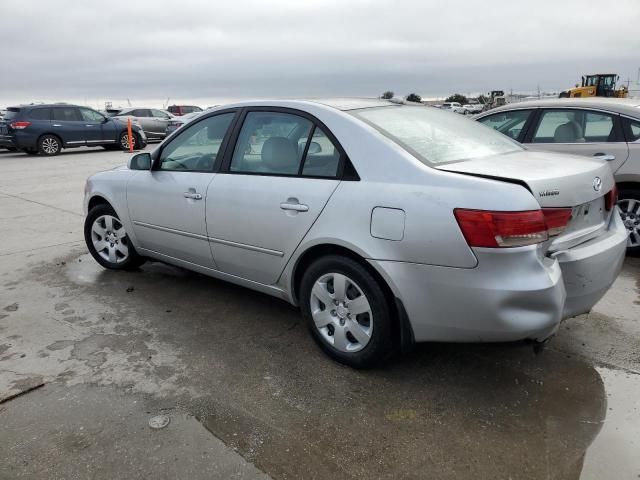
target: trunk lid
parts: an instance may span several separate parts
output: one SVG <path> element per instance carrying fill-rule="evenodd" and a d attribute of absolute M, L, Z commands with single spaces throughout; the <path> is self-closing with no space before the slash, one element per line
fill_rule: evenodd
<path fill-rule="evenodd" d="M 438 165 L 434 167 L 446 171 L 490 178 L 523 184 L 531 191 L 541 207 L 574 207 L 596 200 L 612 189 L 614 182 L 612 173 L 606 162 L 579 156 L 542 152 L 522 151 L 447 164 Z M 594 185 L 599 179 L 600 184 L 598 190 Z"/>
<path fill-rule="evenodd" d="M 551 254 L 580 244 L 598 236 L 606 229 L 615 210 L 606 211 L 604 197 L 614 186 L 614 179 L 610 168 L 606 162 L 578 156 L 543 152 L 532 152 L 526 151 L 493 156 L 437 166 L 441 170 L 518 183 L 529 189 L 542 208 L 572 207 L 571 219 L 561 234 L 550 239 L 545 245 L 545 250 Z"/>

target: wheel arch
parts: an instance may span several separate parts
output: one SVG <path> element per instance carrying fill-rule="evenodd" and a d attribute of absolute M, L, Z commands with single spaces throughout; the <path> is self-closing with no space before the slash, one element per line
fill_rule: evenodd
<path fill-rule="evenodd" d="M 98 194 L 96 194 L 90 198 L 87 207 L 88 211 L 101 204 L 105 204 L 110 206 L 115 209 L 115 208 L 107 199 L 102 196 Z"/>
<path fill-rule="evenodd" d="M 621 181 L 616 184 L 619 191 L 622 190 L 635 190 L 640 192 L 640 182 L 638 181 Z"/>
<path fill-rule="evenodd" d="M 290 277 L 291 285 L 291 294 L 297 305 L 299 301 L 299 291 L 302 278 L 307 268 L 317 259 L 328 255 L 341 255 L 356 261 L 361 265 L 376 279 L 383 290 L 393 316 L 394 341 L 403 353 L 410 350 L 415 342 L 413 331 L 401 299 L 396 296 L 388 283 L 376 268 L 361 255 L 348 247 L 330 243 L 320 243 L 312 246 L 299 255 L 294 266 Z"/>

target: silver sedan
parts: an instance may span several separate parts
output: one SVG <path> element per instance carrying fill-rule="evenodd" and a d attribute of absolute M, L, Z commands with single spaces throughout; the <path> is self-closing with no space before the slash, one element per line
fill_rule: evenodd
<path fill-rule="evenodd" d="M 627 232 L 617 212 L 613 175 L 605 163 L 561 154 L 527 152 L 515 142 L 476 123 L 435 109 L 377 100 L 340 100 L 332 101 L 267 101 L 240 103 L 214 109 L 179 130 L 152 152 L 132 156 L 127 167 L 90 176 L 85 187 L 85 240 L 94 260 L 109 269 L 134 269 L 148 259 L 170 263 L 275 296 L 299 306 L 314 339 L 333 359 L 361 368 L 379 362 L 419 341 L 543 341 L 553 335 L 562 319 L 589 311 L 617 278 L 624 256 Z"/>
<path fill-rule="evenodd" d="M 594 98 L 564 98 L 560 99 L 537 100 L 511 104 L 477 116 L 477 120 L 525 144 L 529 150 L 550 151 L 596 157 L 608 162 L 614 173 L 619 192 L 618 204 L 625 224 L 630 233 L 628 243 L 628 254 L 640 256 L 640 99 Z"/>

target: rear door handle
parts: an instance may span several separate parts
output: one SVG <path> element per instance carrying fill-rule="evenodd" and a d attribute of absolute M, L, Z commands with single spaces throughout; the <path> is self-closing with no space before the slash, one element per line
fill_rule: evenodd
<path fill-rule="evenodd" d="M 56 127 L 60 127 L 63 125 L 59 124 L 54 124 L 51 126 Z"/>
<path fill-rule="evenodd" d="M 613 161 L 616 159 L 615 155 L 611 154 L 604 153 L 602 152 L 598 152 L 600 153 L 595 153 L 593 156 L 597 157 L 602 160 L 607 161 Z"/>
<path fill-rule="evenodd" d="M 188 192 L 184 192 L 184 198 L 186 198 L 196 200 L 200 200 L 202 199 L 202 195 L 200 193 Z"/>
<path fill-rule="evenodd" d="M 298 203 L 297 199 L 290 199 L 285 202 L 280 203 L 280 208 L 283 210 L 287 210 L 299 212 L 307 212 L 309 209 L 308 205 Z"/>

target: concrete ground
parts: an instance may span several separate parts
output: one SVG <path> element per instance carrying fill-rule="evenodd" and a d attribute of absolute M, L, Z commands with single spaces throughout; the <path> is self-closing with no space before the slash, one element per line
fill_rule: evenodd
<path fill-rule="evenodd" d="M 90 173 L 124 164 L 127 154 L 84 148 L 50 158 L 0 152 L 0 479 L 226 478 L 382 478 L 386 479 L 471 478 L 632 479 L 640 474 L 640 262 L 629 258 L 617 283 L 591 314 L 566 321 L 545 351 L 538 355 L 523 344 L 465 345 L 428 344 L 378 370 L 357 371 L 332 363 L 313 343 L 294 308 L 274 298 L 159 263 L 148 263 L 138 272 L 107 272 L 95 263 L 83 246 L 81 201 L 84 181 Z M 170 424 L 159 431 L 148 427 L 150 417 L 168 415 Z"/>

